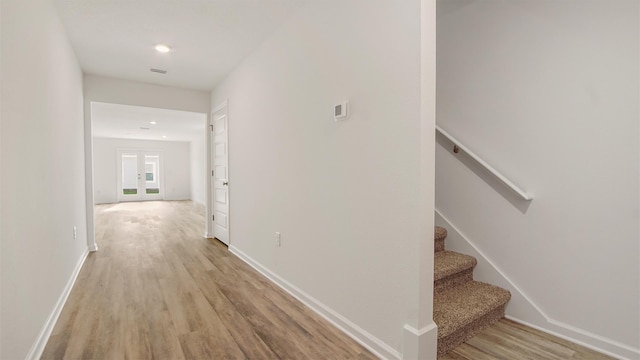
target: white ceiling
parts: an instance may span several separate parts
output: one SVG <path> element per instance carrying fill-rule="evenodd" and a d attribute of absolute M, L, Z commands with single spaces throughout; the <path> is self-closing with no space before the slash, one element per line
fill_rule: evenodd
<path fill-rule="evenodd" d="M 91 108 L 92 129 L 94 137 L 172 141 L 191 141 L 199 137 L 203 139 L 206 129 L 206 114 L 172 110 L 93 102 Z M 150 124 L 153 120 L 158 124 Z"/>
<path fill-rule="evenodd" d="M 87 73 L 171 86 L 203 90 L 210 90 L 245 57 L 260 44 L 295 11 L 309 0 L 54 0 L 83 71 Z M 163 43 L 173 46 L 173 51 L 166 54 L 157 53 L 154 49 L 154 44 Z M 165 75 L 150 72 L 150 68 L 169 70 Z"/>

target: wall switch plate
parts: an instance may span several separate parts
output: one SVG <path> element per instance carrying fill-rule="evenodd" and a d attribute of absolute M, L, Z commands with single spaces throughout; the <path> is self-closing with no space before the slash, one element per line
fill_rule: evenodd
<path fill-rule="evenodd" d="M 281 233 L 279 232 L 275 232 L 275 234 L 276 246 L 279 247 L 281 246 Z"/>

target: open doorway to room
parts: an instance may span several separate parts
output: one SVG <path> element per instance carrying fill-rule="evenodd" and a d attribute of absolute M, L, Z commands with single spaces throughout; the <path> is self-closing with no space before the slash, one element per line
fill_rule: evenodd
<path fill-rule="evenodd" d="M 208 169 L 207 158 L 207 114 L 192 112 L 97 102 L 91 102 L 93 178 L 93 190 L 94 206 L 127 202 L 156 201 L 192 201 L 193 205 L 201 210 L 204 222 L 208 197 L 207 180 Z"/>

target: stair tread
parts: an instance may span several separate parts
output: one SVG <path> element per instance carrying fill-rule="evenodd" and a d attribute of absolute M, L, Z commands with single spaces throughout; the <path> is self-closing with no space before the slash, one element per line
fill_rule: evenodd
<path fill-rule="evenodd" d="M 457 330 L 463 328 L 477 319 L 501 306 L 505 305 L 511 297 L 510 292 L 504 289 L 484 283 L 476 281 L 472 281 L 447 290 L 434 296 L 434 320 L 438 327 L 438 338 L 443 338 L 453 333 Z"/>
<path fill-rule="evenodd" d="M 477 260 L 472 256 L 445 250 L 434 253 L 434 281 L 437 281 L 452 275 L 474 267 L 476 266 Z"/>
<path fill-rule="evenodd" d="M 437 240 L 441 240 L 447 237 L 447 231 L 445 228 L 437 226 L 435 226 L 434 229 L 434 239 Z"/>

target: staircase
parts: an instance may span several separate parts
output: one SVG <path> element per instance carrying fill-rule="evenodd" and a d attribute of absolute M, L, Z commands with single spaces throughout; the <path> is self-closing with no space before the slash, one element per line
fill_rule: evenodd
<path fill-rule="evenodd" d="M 434 310 L 434 320 L 438 327 L 438 358 L 473 336 L 478 332 L 504 317 L 505 307 L 511 296 L 508 290 L 473 280 L 473 270 L 477 263 L 474 257 L 450 251 L 445 251 L 446 228 L 435 226 L 435 233 Z"/>

